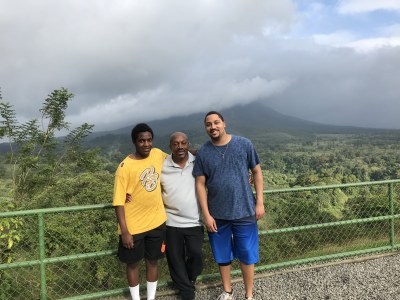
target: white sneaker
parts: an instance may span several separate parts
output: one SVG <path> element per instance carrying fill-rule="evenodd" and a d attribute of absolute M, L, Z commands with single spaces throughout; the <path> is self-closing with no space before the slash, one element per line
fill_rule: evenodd
<path fill-rule="evenodd" d="M 224 291 L 222 294 L 221 293 L 217 299 L 218 300 L 234 300 L 233 294 L 234 293 L 230 294 Z"/>

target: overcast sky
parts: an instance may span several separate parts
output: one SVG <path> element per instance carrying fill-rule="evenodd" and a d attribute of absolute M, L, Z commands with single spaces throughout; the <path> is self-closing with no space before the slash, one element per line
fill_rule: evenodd
<path fill-rule="evenodd" d="M 95 130 L 113 129 L 139 122 L 192 113 L 223 109 L 241 103 L 260 101 L 282 113 L 321 123 L 386 128 L 400 128 L 400 0 L 345 0 L 341 1 L 275 0 L 90 0 L 0 0 L 0 84 L 3 100 L 11 103 L 21 121 L 39 117 L 39 109 L 44 100 L 52 90 L 64 87 L 76 95 L 67 110 L 67 120 L 76 126 L 84 122 L 96 125 Z"/>

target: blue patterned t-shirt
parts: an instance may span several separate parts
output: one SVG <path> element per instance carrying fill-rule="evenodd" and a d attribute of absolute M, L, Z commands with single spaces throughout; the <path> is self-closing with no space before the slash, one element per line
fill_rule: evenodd
<path fill-rule="evenodd" d="M 255 198 L 249 183 L 249 179 L 248 170 L 253 168 L 260 163 L 258 156 L 251 141 L 243 137 L 231 135 L 231 140 L 226 146 L 214 146 L 209 140 L 200 148 L 196 154 L 196 160 L 193 172 L 193 176 L 205 176 L 208 196 L 208 206 L 211 216 L 216 219 L 233 220 L 255 215 Z"/>

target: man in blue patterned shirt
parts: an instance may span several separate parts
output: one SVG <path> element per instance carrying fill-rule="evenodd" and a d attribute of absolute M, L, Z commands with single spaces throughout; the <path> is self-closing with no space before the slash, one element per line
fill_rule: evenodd
<path fill-rule="evenodd" d="M 211 111 L 205 115 L 204 123 L 206 131 L 210 138 L 197 152 L 193 174 L 196 178 L 196 191 L 203 215 L 215 261 L 218 263 L 224 291 L 217 299 L 226 300 L 233 299 L 230 273 L 232 260 L 237 257 L 240 261 L 245 290 L 245 299 L 253 299 L 254 269 L 254 264 L 259 261 L 258 248 L 258 234 L 257 221 L 264 216 L 263 189 L 263 178 L 259 158 L 251 141 L 243 137 L 228 134 L 225 130 L 226 124 L 221 114 L 215 111 Z M 256 198 L 249 183 L 248 170 L 253 174 Z"/>

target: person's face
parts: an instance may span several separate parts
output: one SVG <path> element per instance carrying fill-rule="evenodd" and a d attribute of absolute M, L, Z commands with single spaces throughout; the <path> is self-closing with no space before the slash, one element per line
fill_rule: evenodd
<path fill-rule="evenodd" d="M 188 155 L 188 151 L 189 145 L 188 141 L 186 137 L 180 134 L 173 136 L 170 143 L 170 148 L 173 155 L 174 156 L 178 158 L 184 158 Z"/>
<path fill-rule="evenodd" d="M 207 134 L 209 135 L 211 139 L 216 140 L 220 138 L 221 136 L 225 134 L 225 122 L 216 114 L 212 114 L 208 116 L 207 115 L 205 122 L 205 126 Z"/>
<path fill-rule="evenodd" d="M 136 154 L 141 157 L 144 158 L 148 157 L 152 148 L 152 136 L 150 132 L 146 131 L 147 132 L 142 132 L 138 134 L 137 138 L 134 144 L 136 149 Z"/>

